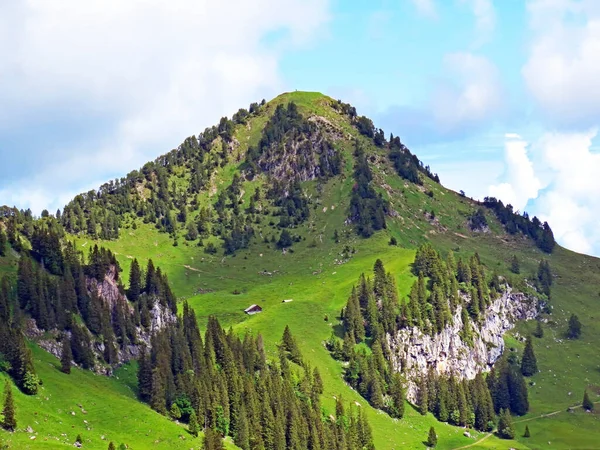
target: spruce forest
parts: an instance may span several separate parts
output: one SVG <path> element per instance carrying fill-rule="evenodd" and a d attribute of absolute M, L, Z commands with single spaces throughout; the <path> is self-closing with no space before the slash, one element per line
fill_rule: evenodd
<path fill-rule="evenodd" d="M 129 174 L 74 197 L 63 209 L 38 215 L 9 206 L 0 207 L 0 368 L 2 399 L 0 442 L 4 448 L 175 449 L 312 450 L 510 448 L 597 448 L 600 441 L 599 323 L 593 318 L 599 301 L 600 260 L 566 250 L 555 242 L 551 225 L 488 196 L 480 201 L 444 188 L 438 175 L 393 135 L 388 135 L 349 104 L 318 93 L 295 92 L 250 104 Z"/>

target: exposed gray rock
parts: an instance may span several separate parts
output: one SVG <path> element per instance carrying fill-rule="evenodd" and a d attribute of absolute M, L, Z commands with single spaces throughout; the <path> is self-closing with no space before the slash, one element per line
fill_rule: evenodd
<path fill-rule="evenodd" d="M 116 366 L 139 357 L 142 345 L 151 348 L 151 336 L 162 329 L 168 324 L 176 321 L 176 317 L 167 306 L 162 306 L 157 298 L 149 312 L 151 321 L 148 331 L 142 327 L 136 328 L 137 339 L 135 343 L 125 344 L 122 348 L 118 348 Z M 86 282 L 89 293 L 96 291 L 103 302 L 107 303 L 110 309 L 114 310 L 119 303 L 124 303 L 130 314 L 134 314 L 134 308 L 119 290 L 116 274 L 116 269 L 113 265 L 108 271 L 103 281 L 99 283 L 96 279 L 88 278 Z M 58 330 L 43 331 L 38 328 L 35 319 L 28 319 L 25 328 L 26 335 L 37 342 L 39 346 L 59 359 L 62 353 L 61 334 Z M 94 340 L 92 344 L 92 348 L 97 358 L 101 359 L 104 351 L 104 343 L 100 340 Z M 93 370 L 98 373 L 106 375 L 112 375 L 112 367 L 97 365 Z M 71 332 L 66 332 L 69 336 Z"/>
<path fill-rule="evenodd" d="M 391 351 L 391 361 L 395 370 L 406 372 L 408 380 L 407 398 L 412 402 L 416 401 L 417 381 L 426 374 L 431 366 L 438 374 L 452 374 L 461 379 L 473 379 L 479 371 L 489 371 L 494 362 L 502 355 L 504 348 L 503 336 L 519 320 L 528 320 L 536 317 L 538 313 L 538 299 L 514 292 L 507 286 L 505 292 L 489 307 L 481 324 L 471 322 L 474 343 L 470 345 L 461 339 L 460 335 L 463 325 L 461 318 L 462 307 L 458 307 L 451 324 L 435 336 L 426 335 L 417 328 L 399 330 L 394 336 L 388 334 L 387 338 Z"/>

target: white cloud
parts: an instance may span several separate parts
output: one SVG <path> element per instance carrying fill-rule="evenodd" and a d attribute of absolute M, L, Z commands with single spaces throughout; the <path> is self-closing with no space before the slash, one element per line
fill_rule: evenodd
<path fill-rule="evenodd" d="M 548 187 L 542 191 L 539 199 L 534 203 L 535 211 L 539 213 L 540 218 L 549 222 L 558 240 L 567 247 L 580 252 L 600 254 L 600 229 L 598 229 L 598 211 L 600 211 L 600 182 L 598 178 L 600 171 L 600 154 L 591 151 L 592 141 L 597 135 L 596 129 L 580 133 L 548 133 L 542 137 L 536 146 L 537 158 L 541 169 L 546 169 L 548 176 Z"/>
<path fill-rule="evenodd" d="M 511 204 L 517 210 L 523 211 L 529 200 L 537 197 L 539 191 L 542 186 L 534 171 L 533 165 L 529 159 L 527 151 L 528 143 L 517 134 L 508 132 L 505 136 L 505 161 L 506 167 L 504 177 L 505 181 L 499 184 L 490 186 L 489 190 L 489 194 L 494 197 L 501 199 L 505 204 Z"/>
<path fill-rule="evenodd" d="M 532 0 L 527 6 L 533 36 L 527 61 L 522 70 L 522 74 L 526 84 L 541 112 L 559 126 L 585 128 L 597 124 L 597 118 L 600 113 L 600 29 L 600 2 L 586 0 L 582 1 L 564 0 Z"/>
<path fill-rule="evenodd" d="M 444 70 L 452 79 L 453 83 L 447 83 L 439 87 L 433 98 L 432 109 L 439 127 L 444 130 L 451 130 L 487 121 L 495 113 L 500 109 L 502 104 L 501 85 L 497 69 L 494 64 L 484 57 L 465 52 L 446 54 L 444 61 Z"/>
<path fill-rule="evenodd" d="M 535 214 L 543 221 L 549 221 L 558 242 L 569 249 L 590 254 L 600 255 L 600 230 L 598 226 L 598 211 L 600 211 L 600 183 L 598 177 L 600 170 L 600 154 L 592 152 L 592 143 L 597 134 L 597 129 L 580 133 L 546 133 L 530 145 L 518 135 L 510 133 L 505 136 L 505 173 L 502 182 L 489 187 L 489 194 L 496 197 L 522 211 L 527 204 L 530 213 Z"/>
<path fill-rule="evenodd" d="M 461 3 L 466 3 L 470 6 L 475 17 L 475 26 L 476 38 L 473 47 L 479 47 L 488 41 L 495 28 L 496 22 L 496 18 L 495 9 L 491 0 L 461 0 Z"/>
<path fill-rule="evenodd" d="M 420 14 L 429 18 L 434 19 L 438 17 L 437 9 L 435 4 L 433 0 L 411 0 L 414 5 L 419 13 Z"/>
<path fill-rule="evenodd" d="M 214 2 L 203 0 L 142 1 L 102 0 L 48 2 L 43 0 L 0 1 L 0 130 L 31 124 L 31 117 L 56 114 L 110 117 L 117 124 L 102 130 L 102 141 L 89 141 L 61 151 L 63 160 L 39 173 L 29 174 L 9 185 L 0 186 L 0 204 L 18 202 L 21 207 L 47 202 L 54 208 L 65 192 L 104 178 L 106 174 L 122 174 L 178 144 L 183 138 L 217 122 L 221 115 L 230 114 L 253 101 L 279 93 L 285 86 L 278 69 L 278 59 L 282 52 L 313 41 L 328 20 L 328 2 L 317 0 L 260 0 L 251 3 L 241 0 Z"/>

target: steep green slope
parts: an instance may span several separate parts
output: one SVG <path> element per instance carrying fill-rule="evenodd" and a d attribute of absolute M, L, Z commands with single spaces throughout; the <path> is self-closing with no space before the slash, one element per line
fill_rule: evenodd
<path fill-rule="evenodd" d="M 60 361 L 37 347 L 33 347 L 36 369 L 44 384 L 36 396 L 26 396 L 13 387 L 16 400 L 18 431 L 9 434 L 3 431 L 0 435 L 0 442 L 13 449 L 62 448 L 72 448 L 78 434 L 82 436 L 83 448 L 106 450 L 110 441 L 118 447 L 122 442 L 132 448 L 162 448 L 187 449 L 201 444 L 201 438 L 194 438 L 187 433 L 186 427 L 170 421 L 137 401 L 135 394 L 131 387 L 135 377 L 135 366 L 124 366 L 111 378 L 95 375 L 88 371 L 73 369 L 69 376 L 60 372 Z M 4 387 L 5 376 L 1 375 L 0 381 Z"/>
<path fill-rule="evenodd" d="M 143 261 L 150 258 L 167 273 L 178 298 L 188 300 L 204 326 L 208 315 L 216 315 L 224 326 L 232 326 L 236 332 L 262 333 L 270 355 L 274 357 L 285 325 L 289 325 L 306 359 L 322 373 L 325 389 L 323 401 L 329 412 L 334 409 L 334 395 L 355 402 L 367 411 L 378 449 L 421 448 L 431 425 L 438 431 L 438 448 L 456 448 L 473 444 L 480 448 L 546 448 L 550 440 L 552 448 L 592 448 L 600 438 L 597 415 L 582 412 L 566 413 L 566 407 L 580 403 L 586 386 L 596 402 L 600 384 L 596 346 L 600 339 L 600 324 L 593 318 L 599 301 L 600 261 L 557 247 L 551 255 L 541 252 L 533 241 L 520 234 L 508 234 L 490 210 L 485 209 L 489 231 L 471 231 L 467 220 L 481 206 L 422 175 L 422 186 L 398 177 L 386 150 L 361 134 L 346 115 L 332 107 L 334 101 L 318 93 L 295 92 L 279 96 L 231 130 L 233 147 L 230 157 L 212 168 L 210 182 L 198 193 L 183 200 L 190 218 L 196 218 L 200 208 L 215 203 L 220 193 L 229 188 L 236 173 L 245 168 L 245 152 L 260 142 L 261 132 L 278 105 L 295 102 L 301 114 L 336 130 L 333 145 L 344 157 L 341 175 L 302 182 L 303 191 L 310 197 L 308 220 L 289 230 L 299 238 L 285 254 L 274 244 L 281 232 L 277 208 L 264 201 L 265 214 L 256 214 L 255 233 L 248 248 L 238 249 L 234 255 L 223 255 L 220 236 L 204 236 L 201 246 L 185 239 L 187 229 L 183 223 L 169 234 L 159 231 L 153 223 L 127 212 L 120 216 L 119 239 L 97 241 L 86 235 L 71 236 L 82 250 L 98 242 L 116 253 L 126 277 L 133 257 Z M 408 406 L 404 419 L 396 420 L 372 408 L 342 380 L 343 365 L 332 359 L 322 343 L 337 329 L 339 313 L 360 273 L 370 272 L 377 257 L 395 277 L 402 298 L 415 280 L 410 270 L 417 245 L 429 241 L 441 252 L 452 250 L 459 256 L 478 252 L 489 270 L 508 276 L 511 256 L 516 255 L 521 262 L 521 276 L 511 276 L 518 285 L 526 277 L 532 279 L 540 259 L 548 259 L 555 277 L 551 304 L 553 308 L 544 338 L 534 340 L 541 372 L 533 377 L 529 391 L 531 410 L 517 425 L 517 443 L 478 433 L 466 439 L 462 429 L 437 422 L 431 415 L 424 417 Z M 374 179 L 372 184 L 391 204 L 386 228 L 367 239 L 358 237 L 347 220 L 353 188 L 353 139 L 364 144 Z M 188 190 L 194 170 L 189 163 L 174 166 L 167 181 L 182 192 Z M 241 183 L 239 198 L 246 209 L 257 186 L 267 192 L 270 180 L 263 174 Z M 583 324 L 583 335 L 577 342 L 563 339 L 569 314 L 577 313 Z M 520 324 L 506 339 L 507 346 L 521 349 L 522 343 L 511 336 L 533 330 L 533 323 Z M 254 303 L 263 306 L 263 313 L 248 317 L 242 310 Z M 151 195 L 151 183 L 135 189 L 144 199 Z M 209 159 L 220 152 L 220 136 L 211 147 Z M 55 390 L 52 376 L 45 373 L 45 389 Z M 119 393 L 123 386 L 104 381 L 112 392 Z M 215 255 L 203 251 L 211 241 L 218 249 Z M 531 430 L 531 438 L 521 438 L 526 423 Z M 26 399 L 18 399 L 18 406 L 27 411 Z M 398 246 L 389 246 L 391 236 L 397 239 Z M 134 406 L 154 416 L 147 407 Z M 548 418 L 539 416 L 560 411 Z M 339 243 L 334 239 L 336 229 Z"/>

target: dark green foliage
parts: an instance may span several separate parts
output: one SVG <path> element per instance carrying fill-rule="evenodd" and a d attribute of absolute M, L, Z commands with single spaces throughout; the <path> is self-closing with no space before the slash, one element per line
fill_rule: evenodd
<path fill-rule="evenodd" d="M 36 375 L 31 352 L 25 340 L 25 336 L 21 326 L 22 322 L 18 318 L 21 313 L 14 293 L 15 289 L 11 285 L 7 277 L 0 282 L 0 354 L 3 361 L 1 370 L 5 370 L 14 380 L 16 385 L 26 394 L 31 395 L 37 392 L 39 381 Z M 27 284 L 22 282 L 21 289 Z M 11 304 L 15 306 L 12 309 Z"/>
<path fill-rule="evenodd" d="M 280 363 L 265 360 L 262 338 L 247 334 L 242 340 L 232 332 L 225 332 L 214 317 L 209 317 L 204 340 L 200 335 L 194 311 L 184 302 L 183 313 L 177 321 L 154 335 L 150 355 L 143 351 L 139 363 L 138 377 L 140 397 L 159 413 L 167 414 L 167 405 L 172 410 L 179 409 L 181 422 L 188 422 L 189 431 L 193 433 L 195 420 L 204 426 L 205 437 L 204 448 L 221 448 L 223 436 L 231 436 L 242 449 L 254 448 L 260 442 L 260 448 L 269 449 L 296 448 L 300 450 L 308 449 L 309 442 L 315 442 L 317 430 L 323 430 L 319 435 L 320 448 L 335 448 L 334 438 L 346 440 L 350 432 L 358 434 L 358 419 L 353 415 L 348 415 L 348 422 L 357 425 L 339 429 L 337 422 L 323 421 L 320 397 L 323 387 L 320 375 L 306 364 L 289 329 L 285 329 L 280 347 Z M 289 363 L 289 358 L 296 362 L 297 366 Z"/>
<path fill-rule="evenodd" d="M 199 427 L 197 417 L 195 411 L 192 411 L 192 412 L 189 418 L 188 429 L 189 432 L 192 436 L 197 437 L 199 433 Z"/>
<path fill-rule="evenodd" d="M 116 448 L 113 442 L 111 442 L 113 441 L 109 442 L 108 450 L 116 450 Z"/>
<path fill-rule="evenodd" d="M 292 335 L 288 325 L 286 325 L 282 338 L 281 346 L 282 350 L 286 352 L 290 359 L 297 364 L 301 364 L 302 360 L 302 357 L 296 341 Z"/>
<path fill-rule="evenodd" d="M 211 428 L 205 428 L 204 431 L 204 435 L 202 447 L 203 450 L 222 450 L 225 448 L 223 443 L 222 436 L 216 431 Z"/>
<path fill-rule="evenodd" d="M 532 239 L 540 249 L 546 253 L 551 253 L 556 243 L 551 229 L 547 222 L 541 223 L 537 217 L 530 219 L 527 213 L 520 215 L 514 212 L 512 205 L 504 205 L 501 200 L 491 197 L 485 197 L 483 204 L 484 206 L 494 211 L 498 219 L 504 226 L 508 233 L 513 234 L 520 232 Z"/>
<path fill-rule="evenodd" d="M 543 331 L 541 320 L 537 320 L 535 332 L 534 330 L 533 335 L 537 338 L 542 338 L 544 334 L 544 329 Z"/>
<path fill-rule="evenodd" d="M 208 242 L 204 248 L 204 253 L 209 254 L 213 254 L 213 255 L 217 253 L 217 249 L 213 242 Z"/>
<path fill-rule="evenodd" d="M 573 314 L 570 316 L 567 333 L 567 337 L 570 339 L 577 339 L 580 337 L 581 333 L 581 324 L 579 320 L 577 315 Z"/>
<path fill-rule="evenodd" d="M 433 426 L 430 428 L 428 433 L 427 444 L 429 447 L 433 448 L 437 446 L 437 435 Z"/>
<path fill-rule="evenodd" d="M 75 443 L 83 444 L 83 440 L 80 434 L 79 433 L 76 437 Z"/>
<path fill-rule="evenodd" d="M 0 256 L 4 256 L 7 254 L 8 246 L 8 242 L 7 237 L 2 228 L 0 228 Z"/>
<path fill-rule="evenodd" d="M 537 364 L 537 360 L 534 353 L 533 344 L 531 337 L 527 337 L 526 344 L 523 353 L 521 364 L 521 373 L 525 376 L 532 376 L 538 372 Z"/>
<path fill-rule="evenodd" d="M 584 393 L 582 404 L 583 409 L 587 411 L 592 411 L 594 408 L 594 404 L 590 399 L 587 390 L 585 390 Z"/>
<path fill-rule="evenodd" d="M 396 238 L 392 236 L 390 239 L 389 244 L 389 245 L 394 246 L 398 245 L 398 243 Z"/>
<path fill-rule="evenodd" d="M 553 279 L 550 267 L 548 261 L 544 260 L 541 260 L 538 267 L 537 280 L 538 289 L 543 293 L 549 297 L 550 295 L 550 289 L 553 283 Z"/>
<path fill-rule="evenodd" d="M 281 249 L 291 247 L 293 242 L 291 235 L 287 229 L 282 230 L 282 231 L 278 241 L 277 242 L 277 247 Z"/>
<path fill-rule="evenodd" d="M 369 138 L 374 138 L 375 132 L 375 128 L 372 121 L 368 118 L 364 116 L 358 116 L 356 119 L 355 125 L 358 131 L 363 135 Z"/>
<path fill-rule="evenodd" d="M 531 436 L 530 431 L 528 427 L 528 425 L 526 425 L 525 430 L 523 436 L 525 438 L 529 438 Z"/>
<path fill-rule="evenodd" d="M 510 270 L 515 274 L 520 274 L 520 264 L 519 260 L 516 255 L 513 255 L 511 262 Z"/>
<path fill-rule="evenodd" d="M 478 208 L 475 213 L 472 214 L 469 219 L 469 225 L 472 231 L 476 231 L 483 230 L 488 227 L 488 223 L 483 209 L 482 208 Z"/>
<path fill-rule="evenodd" d="M 4 399 L 2 412 L 3 418 L 1 424 L 2 428 L 8 431 L 15 431 L 17 425 L 15 409 L 14 401 L 11 384 L 7 379 L 4 388 Z"/>
<path fill-rule="evenodd" d="M 499 416 L 497 430 L 498 428 L 498 435 L 503 439 L 514 439 L 515 435 L 515 432 L 513 423 L 512 418 L 508 409 L 504 409 L 500 411 Z"/>
<path fill-rule="evenodd" d="M 137 302 L 142 291 L 142 275 L 140 265 L 135 257 L 132 262 L 130 270 L 129 283 L 129 288 L 127 292 L 128 298 L 131 302 Z"/>
<path fill-rule="evenodd" d="M 71 349 L 71 345 L 69 337 L 65 334 L 62 339 L 61 360 L 61 371 L 66 374 L 70 374 L 71 370 L 71 364 L 73 356 Z"/>
<path fill-rule="evenodd" d="M 428 166 L 424 167 L 421 161 L 413 154 L 409 150 L 400 140 L 399 137 L 395 137 L 391 134 L 389 145 L 390 152 L 389 157 L 393 163 L 398 175 L 407 180 L 416 184 L 422 185 L 423 183 L 418 174 L 422 173 L 436 182 L 439 182 L 439 178 L 437 174 L 432 174 Z"/>
<path fill-rule="evenodd" d="M 373 187 L 372 180 L 372 174 L 363 148 L 356 141 L 355 156 L 355 169 L 354 173 L 355 183 L 352 194 L 350 205 L 349 217 L 356 225 L 356 230 L 358 234 L 364 237 L 369 237 L 376 231 L 386 228 L 386 221 L 385 216 L 388 209 L 388 203 L 381 195 L 376 193 Z"/>
<path fill-rule="evenodd" d="M 503 356 L 495 365 L 487 378 L 487 382 L 492 398 L 494 405 L 494 410 L 499 414 L 501 410 L 506 409 L 517 415 L 525 415 L 529 409 L 528 394 L 525 381 L 521 372 L 517 367 L 509 363 L 508 359 Z"/>

